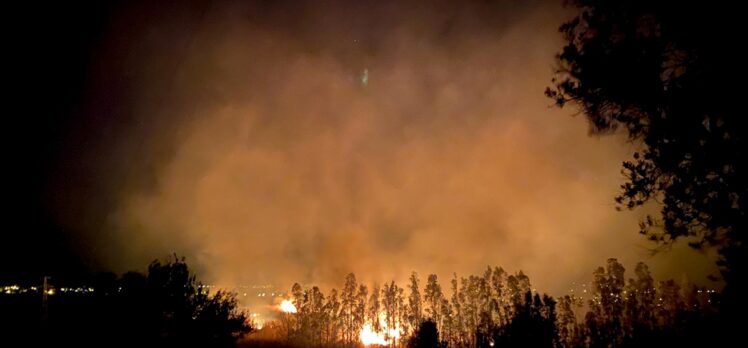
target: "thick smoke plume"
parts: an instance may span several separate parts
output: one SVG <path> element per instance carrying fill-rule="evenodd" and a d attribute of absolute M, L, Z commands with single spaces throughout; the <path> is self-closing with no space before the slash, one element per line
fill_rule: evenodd
<path fill-rule="evenodd" d="M 133 269 L 172 252 L 186 256 L 204 279 L 222 284 L 288 283 L 298 281 L 338 287 L 346 273 L 354 272 L 367 281 L 403 280 L 413 269 L 423 275 L 434 272 L 443 277 L 479 273 L 489 264 L 527 272 L 539 290 L 563 292 L 572 281 L 589 280 L 593 268 L 616 256 L 630 267 L 638 260 L 648 261 L 660 276 L 700 278 L 709 271 L 705 257 L 683 248 L 649 258 L 647 243 L 636 234 L 639 214 L 616 212 L 613 198 L 621 181 L 620 164 L 636 147 L 618 137 L 589 137 L 583 116 L 572 117 L 569 110 L 554 109 L 542 93 L 551 76 L 554 55 L 561 45 L 557 27 L 568 16 L 560 5 L 509 1 L 493 4 L 378 2 L 371 4 L 344 2 L 313 6 L 294 2 L 276 4 L 202 4 L 159 11 L 135 4 L 116 16 L 102 41 L 91 75 L 91 89 L 86 109 L 96 126 L 73 136 L 88 136 L 85 160 L 89 176 L 101 178 L 87 186 L 96 198 L 73 198 L 60 205 L 82 207 L 78 215 L 94 214 L 99 220 L 70 219 L 69 224 L 87 232 L 97 258 L 120 270 Z"/>

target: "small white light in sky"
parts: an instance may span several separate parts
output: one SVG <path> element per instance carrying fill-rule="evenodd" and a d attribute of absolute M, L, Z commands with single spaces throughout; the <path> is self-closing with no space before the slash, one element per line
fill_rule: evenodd
<path fill-rule="evenodd" d="M 368 69 L 364 69 L 360 77 L 361 82 L 362 86 L 366 87 L 368 84 L 369 78 L 369 74 Z"/>

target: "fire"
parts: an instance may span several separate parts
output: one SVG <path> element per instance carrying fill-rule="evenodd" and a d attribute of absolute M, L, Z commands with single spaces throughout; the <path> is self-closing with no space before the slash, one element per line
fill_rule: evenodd
<path fill-rule="evenodd" d="M 366 346 L 373 345 L 388 346 L 394 343 L 394 341 L 400 338 L 401 334 L 399 326 L 397 323 L 395 328 L 388 328 L 386 323 L 384 314 L 380 312 L 379 319 L 379 323 L 382 330 L 379 332 L 374 331 L 371 324 L 368 323 L 364 325 L 359 335 L 360 341 Z"/>
<path fill-rule="evenodd" d="M 371 345 L 385 345 L 383 346 L 389 345 L 390 342 L 386 340 L 383 333 L 378 333 L 373 331 L 371 324 L 366 324 L 361 331 L 359 337 L 361 342 L 366 346 Z"/>
<path fill-rule="evenodd" d="M 295 305 L 289 300 L 283 300 L 279 306 L 279 308 L 282 312 L 287 313 L 297 313 L 297 309 Z"/>

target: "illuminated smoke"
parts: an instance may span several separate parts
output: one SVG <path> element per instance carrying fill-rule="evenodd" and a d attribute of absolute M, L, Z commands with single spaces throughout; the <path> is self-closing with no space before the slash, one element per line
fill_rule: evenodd
<path fill-rule="evenodd" d="M 106 204 L 92 200 L 87 214 L 64 213 L 71 230 L 87 231 L 91 248 L 106 266 L 124 272 L 173 253 L 184 255 L 202 280 L 220 285 L 271 284 L 284 288 L 295 282 L 338 288 L 347 273 L 354 272 L 371 281 L 405 280 L 412 271 L 448 279 L 452 273 L 475 274 L 490 264 L 526 271 L 538 289 L 555 293 L 566 291 L 572 281 L 588 281 L 592 270 L 611 256 L 630 266 L 642 259 L 650 263 L 657 278 L 673 269 L 686 270 L 692 280 L 705 273 L 703 257 L 685 248 L 651 259 L 636 222 L 642 213 L 615 212 L 613 199 L 621 184 L 620 164 L 634 149 L 620 137 L 588 137 L 585 120 L 550 106 L 543 93 L 551 75 L 554 55 L 563 44 L 556 28 L 566 17 L 558 4 L 530 2 L 439 2 L 431 7 L 412 2 L 345 2 L 346 6 L 290 3 L 214 3 L 197 14 L 172 11 L 140 18 L 146 9 L 125 12 L 102 38 L 105 59 L 93 67 L 88 112 L 111 124 L 94 128 L 101 139 L 82 141 L 79 147 L 91 150 L 78 167 L 93 174 L 89 179 L 84 175 L 59 175 L 72 200 L 59 202 L 62 211 L 83 209 L 85 197 L 105 197 Z M 69 177 L 82 177 L 80 184 L 66 182 Z"/>

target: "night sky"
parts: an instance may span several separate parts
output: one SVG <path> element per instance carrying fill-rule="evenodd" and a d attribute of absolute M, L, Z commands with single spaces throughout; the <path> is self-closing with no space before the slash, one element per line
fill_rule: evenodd
<path fill-rule="evenodd" d="M 92 272 L 142 270 L 152 259 L 183 254 L 204 279 L 224 284 L 311 282 L 335 286 L 351 270 L 371 281 L 402 280 L 412 270 L 443 275 L 479 273 L 489 264 L 527 272 L 539 288 L 560 292 L 572 281 L 589 280 L 592 270 L 612 256 L 631 268 L 640 259 L 651 264 L 656 275 L 699 281 L 713 269 L 708 257 L 677 244 L 671 252 L 650 256 L 649 246 L 637 233 L 637 220 L 648 211 L 616 212 L 613 199 L 621 182 L 620 165 L 637 147 L 616 136 L 590 136 L 584 119 L 553 107 L 543 93 L 553 72 L 554 55 L 562 44 L 556 28 L 571 15 L 556 2 L 520 1 L 458 3 L 342 2 L 145 2 L 39 5 L 5 11 L 11 22 L 6 102 L 4 147 L 5 223 L 0 251 L 0 279 L 33 280 L 45 275 L 73 277 Z"/>
<path fill-rule="evenodd" d="M 115 5 L 91 2 L 74 4 L 39 4 L 28 6 L 8 6 L 4 15 L 9 34 L 6 43 L 6 90 L 4 100 L 6 105 L 3 152 L 7 163 L 2 175 L 6 186 L 4 197 L 6 227 L 0 249 L 0 278 L 27 281 L 43 274 L 77 274 L 85 271 L 90 260 L 83 250 L 85 242 L 76 237 L 79 232 L 60 224 L 54 202 L 58 197 L 59 187 L 71 179 L 68 162 L 79 161 L 80 151 L 68 135 L 85 117 L 82 112 L 88 80 L 89 64 L 94 60 L 93 53 L 101 40 Z"/>

